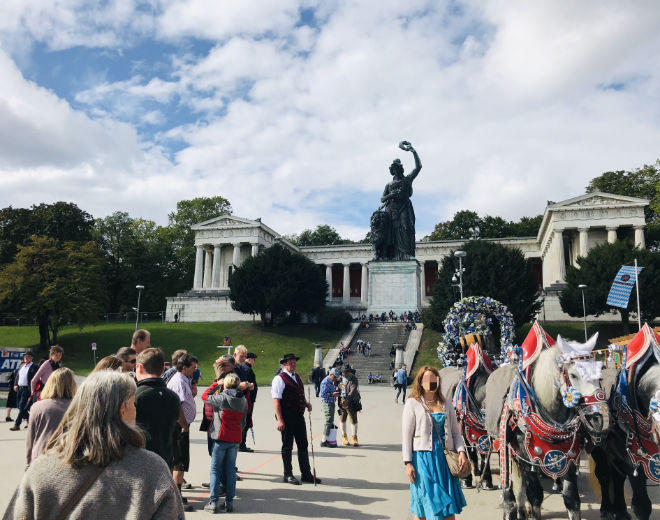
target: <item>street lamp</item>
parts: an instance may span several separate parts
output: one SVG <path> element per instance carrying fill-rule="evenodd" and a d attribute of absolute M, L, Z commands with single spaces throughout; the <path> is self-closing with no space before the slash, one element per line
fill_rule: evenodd
<path fill-rule="evenodd" d="M 136 312 L 136 321 L 135 330 L 139 329 L 138 328 L 139 314 L 140 303 L 140 299 L 141 293 L 145 286 L 141 285 L 136 285 L 136 289 L 138 290 L 138 296 Z"/>
<path fill-rule="evenodd" d="M 460 250 L 454 252 L 454 256 L 459 258 L 459 268 L 457 272 L 459 285 L 460 295 L 461 301 L 463 298 L 463 273 L 464 269 L 462 267 L 462 258 L 466 256 L 467 252 Z"/>
<path fill-rule="evenodd" d="M 589 341 L 588 340 L 587 335 L 586 314 L 586 307 L 585 302 L 584 289 L 588 286 L 584 284 L 579 284 L 578 287 L 581 291 L 582 295 L 583 310 L 584 324 L 584 328 L 585 342 Z"/>

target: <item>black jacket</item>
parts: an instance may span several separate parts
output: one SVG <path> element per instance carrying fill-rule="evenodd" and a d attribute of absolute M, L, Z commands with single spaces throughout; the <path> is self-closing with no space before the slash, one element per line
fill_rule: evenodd
<path fill-rule="evenodd" d="M 135 400 L 136 410 L 136 422 L 146 432 L 146 449 L 160 455 L 171 468 L 173 457 L 173 434 L 176 423 L 179 417 L 181 403 L 177 394 L 167 388 L 165 381 L 160 377 L 144 379 L 138 382 Z"/>

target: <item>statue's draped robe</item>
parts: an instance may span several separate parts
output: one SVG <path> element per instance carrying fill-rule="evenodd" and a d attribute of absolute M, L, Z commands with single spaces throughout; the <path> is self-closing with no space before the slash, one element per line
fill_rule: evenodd
<path fill-rule="evenodd" d="M 396 192 L 396 196 L 392 198 L 385 203 L 385 210 L 390 214 L 391 220 L 391 241 L 394 251 L 394 260 L 408 260 L 415 257 L 415 216 L 413 207 L 410 198 L 413 192 L 412 183 L 415 175 L 411 174 L 410 175 L 395 179 L 386 186 L 383 195 L 383 197 Z"/>

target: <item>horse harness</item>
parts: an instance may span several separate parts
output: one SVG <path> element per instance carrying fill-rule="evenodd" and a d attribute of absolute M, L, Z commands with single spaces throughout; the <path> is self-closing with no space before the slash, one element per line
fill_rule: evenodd
<path fill-rule="evenodd" d="M 626 350 L 624 362 L 618 376 L 616 385 L 612 395 L 612 407 L 617 423 L 626 434 L 626 450 L 636 473 L 637 468 L 641 467 L 649 479 L 656 483 L 660 483 L 660 450 L 653 438 L 653 430 L 654 426 L 651 409 L 646 417 L 641 414 L 637 407 L 635 391 L 637 379 L 647 363 L 660 362 L 660 349 L 657 345 L 658 336 L 646 324 L 642 330 L 641 341 L 637 341 L 637 336 L 631 341 Z M 654 335 L 656 342 L 651 341 Z"/>
<path fill-rule="evenodd" d="M 571 464 L 579 465 L 580 443 L 583 433 L 584 408 L 595 406 L 606 406 L 605 395 L 601 389 L 597 389 L 592 395 L 583 396 L 572 388 L 565 364 L 561 367 L 563 383 L 567 386 L 562 393 L 567 408 L 577 407 L 576 412 L 563 424 L 558 423 L 547 416 L 529 383 L 530 370 L 519 370 L 511 386 L 501 414 L 499 437 L 500 470 L 503 489 L 508 486 L 508 464 L 507 457 L 515 457 L 535 467 L 539 467 L 548 477 L 557 478 L 565 475 Z M 507 444 L 507 429 L 514 431 L 517 427 L 524 436 L 524 455 L 516 454 L 513 448 Z M 583 360 L 573 356 L 568 362 Z"/>

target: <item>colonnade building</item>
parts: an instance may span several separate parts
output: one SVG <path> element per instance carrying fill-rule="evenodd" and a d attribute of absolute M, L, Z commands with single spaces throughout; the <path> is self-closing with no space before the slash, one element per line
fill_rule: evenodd
<path fill-rule="evenodd" d="M 167 320 L 194 321 L 229 321 L 252 320 L 253 316 L 231 310 L 228 281 L 233 270 L 240 267 L 243 261 L 277 242 L 308 257 L 324 272 L 329 287 L 328 304 L 345 308 L 354 315 L 384 310 L 371 308 L 378 288 L 370 286 L 370 268 L 381 262 L 373 262 L 373 251 L 370 244 L 352 244 L 306 247 L 297 247 L 258 219 L 252 220 L 228 214 L 224 214 L 191 227 L 195 234 L 196 259 L 193 287 L 188 291 L 167 299 Z M 601 243 L 625 240 L 639 248 L 644 248 L 645 209 L 648 200 L 599 192 L 593 192 L 560 202 L 548 201 L 537 236 L 495 239 L 490 240 L 507 246 L 519 248 L 530 261 L 544 296 L 544 319 L 549 320 L 572 320 L 560 308 L 558 298 L 566 277 L 566 265 L 576 265 L 577 257 L 586 255 L 591 248 Z M 412 289 L 418 311 L 428 306 L 432 288 L 444 257 L 461 248 L 465 240 L 421 241 L 416 243 L 417 272 Z M 399 311 L 405 310 L 397 305 L 397 290 L 393 290 L 390 308 Z"/>

